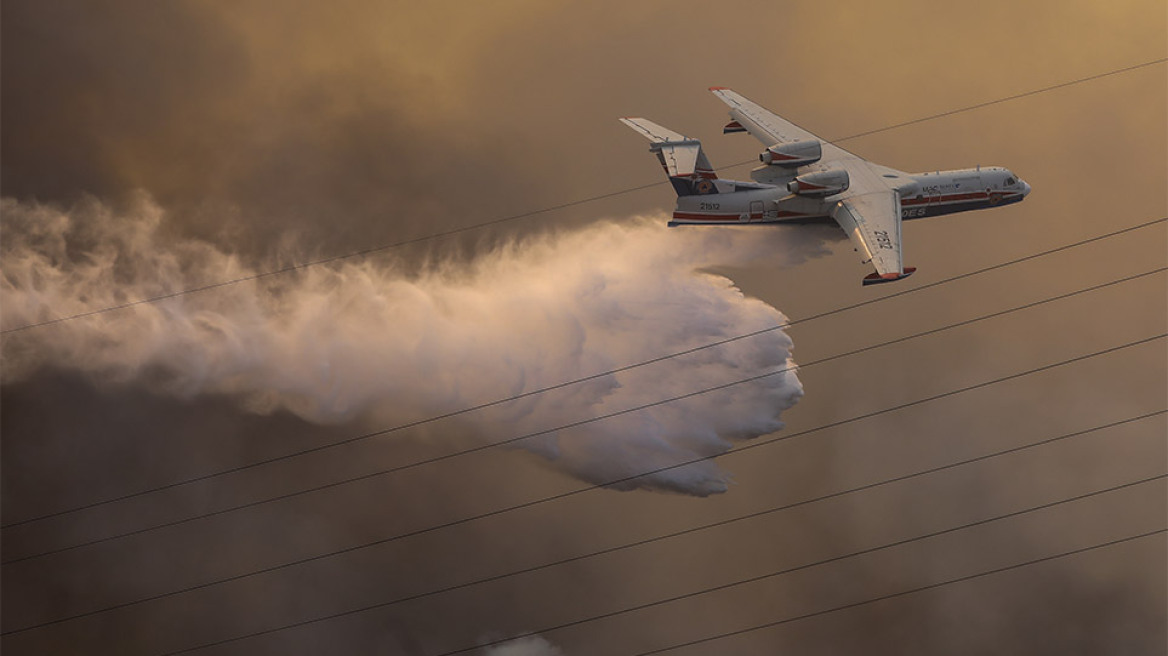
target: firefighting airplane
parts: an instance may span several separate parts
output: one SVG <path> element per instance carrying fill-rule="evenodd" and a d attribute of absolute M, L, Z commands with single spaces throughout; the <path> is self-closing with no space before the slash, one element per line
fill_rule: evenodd
<path fill-rule="evenodd" d="M 903 279 L 916 270 L 902 265 L 901 221 L 1016 203 L 1028 196 L 1031 187 L 1006 168 L 990 167 L 911 174 L 869 162 L 785 120 L 728 88 L 711 86 L 710 90 L 730 107 L 731 122 L 724 127 L 723 133 L 748 132 L 767 146 L 760 156 L 762 164 L 751 172 L 752 182 L 719 179 L 702 151 L 700 142 L 641 118 L 619 119 L 652 141 L 650 149 L 659 159 L 679 197 L 670 225 L 719 225 L 822 222 L 834 220 L 849 236 L 855 248 L 876 270 L 861 281 L 866 285 Z"/>

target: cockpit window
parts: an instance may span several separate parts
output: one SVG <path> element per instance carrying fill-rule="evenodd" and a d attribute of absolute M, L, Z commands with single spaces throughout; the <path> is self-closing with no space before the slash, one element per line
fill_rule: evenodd
<path fill-rule="evenodd" d="M 1009 186 L 1014 185 L 1016 181 L 1013 177 L 1008 177 L 1005 181 L 1005 185 Z"/>

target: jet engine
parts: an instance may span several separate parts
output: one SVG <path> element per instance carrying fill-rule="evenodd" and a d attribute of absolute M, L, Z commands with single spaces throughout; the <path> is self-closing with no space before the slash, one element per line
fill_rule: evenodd
<path fill-rule="evenodd" d="M 786 168 L 794 168 L 816 162 L 822 157 L 821 143 L 817 140 L 808 140 L 785 143 L 778 143 L 767 148 L 758 158 L 765 164 L 780 166 Z"/>
<path fill-rule="evenodd" d="M 787 188 L 790 192 L 802 196 L 823 197 L 841 193 L 849 188 L 850 182 L 848 173 L 843 170 L 830 170 L 800 175 L 788 183 Z"/>

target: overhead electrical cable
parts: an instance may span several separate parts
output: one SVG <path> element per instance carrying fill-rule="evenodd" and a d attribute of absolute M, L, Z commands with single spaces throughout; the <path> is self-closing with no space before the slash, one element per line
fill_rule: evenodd
<path fill-rule="evenodd" d="M 1161 58 L 1122 68 L 1113 70 L 1087 77 L 1080 78 L 1066 82 L 1045 87 L 945 112 L 907 121 L 893 125 L 849 135 L 835 141 L 850 140 L 913 125 L 932 120 L 987 107 L 1012 101 L 1103 78 L 1140 69 L 1162 63 L 1168 62 L 1168 58 Z"/>
<path fill-rule="evenodd" d="M 4 566 L 88 546 L 158 530 L 312 493 L 382 476 L 460 456 L 519 442 L 568 428 L 576 427 L 720 390 L 783 373 L 798 368 L 806 368 L 884 347 L 990 319 L 1143 278 L 1166 271 L 1168 267 L 1159 268 L 1047 298 L 902 337 L 804 363 L 795 367 L 788 367 L 756 376 L 606 414 L 492 443 L 344 479 L 317 486 L 232 506 L 185 518 L 40 552 L 3 561 Z"/>
<path fill-rule="evenodd" d="M 788 367 L 704 389 L 636 406 L 504 440 L 404 465 L 400 465 L 324 484 L 176 520 L 24 556 L 4 560 L 3 565 L 9 565 L 30 560 L 205 519 L 383 476 L 463 455 L 511 444 L 562 430 L 592 423 L 720 390 L 763 379 L 799 368 L 805 368 L 964 326 L 1098 290 L 1168 271 L 1168 267 L 1161 267 L 1153 270 L 1036 301 L 939 327 L 815 360 L 793 367 Z M 735 451 L 704 457 L 692 462 L 715 459 Z M 646 474 L 639 474 L 623 481 L 639 478 Z"/>
<path fill-rule="evenodd" d="M 647 609 L 784 575 L 849 559 L 968 529 L 1105 494 L 1168 478 L 1168 474 L 1161 474 L 1102 489 L 955 526 L 816 561 L 718 585 L 575 620 L 504 638 L 455 650 L 442 652 L 434 656 L 450 656 L 497 645 L 518 639 L 540 635 L 545 635 L 555 631 Z M 166 656 L 193 651 L 223 643 L 214 643 L 174 652 L 168 652 Z"/>
<path fill-rule="evenodd" d="M 340 549 L 290 561 L 182 588 L 42 622 L 17 629 L 5 630 L 1 635 L 12 635 L 178 595 L 338 556 L 407 538 L 500 515 L 517 510 L 536 506 L 650 475 L 683 467 L 718 457 L 719 456 L 697 458 L 599 484 L 591 485 L 428 527 Z M 1162 333 L 989 380 L 828 423 L 813 428 L 747 444 L 729 453 L 737 453 L 882 415 L 1016 379 L 1114 353 L 1168 337 L 1168 333 Z"/>
<path fill-rule="evenodd" d="M 662 180 L 504 217 L 445 231 L 291 265 L 276 269 L 149 297 L 61 317 L 41 321 L 3 330 L 0 334 L 7 334 L 66 322 L 78 319 L 220 288 L 248 281 L 257 280 L 351 258 L 370 255 L 405 246 L 441 239 L 484 228 L 617 196 L 665 184 Z M 1168 58 L 1161 58 L 1072 80 L 899 123 L 830 140 L 831 143 L 837 143 L 1007 102 L 1133 71 L 1166 62 Z M 723 168 L 735 168 L 755 161 L 747 160 Z"/>
<path fill-rule="evenodd" d="M 963 576 L 851 603 L 753 626 L 748 628 L 723 633 L 636 654 L 635 656 L 649 656 L 699 644 L 702 644 L 730 637 L 807 619 L 917 593 L 1030 566 L 1129 542 L 1168 532 L 1165 527 L 1157 530 L 1151 531 L 1088 546 L 985 571 Z"/>
<path fill-rule="evenodd" d="M 174 482 L 8 523 L 0 527 L 5 530 L 27 524 L 135 498 L 243 471 L 284 460 L 327 450 L 395 432 L 401 431 L 544 393 L 665 361 L 697 352 L 867 306 L 1057 253 L 1159 224 L 1168 221 L 1167 216 L 1074 242 L 915 287 L 790 321 L 783 324 L 730 337 L 681 351 L 672 353 L 578 378 L 419 420 L 288 453 L 217 471 L 198 475 Z M 495 443 L 421 460 L 401 466 L 410 468 L 494 447 L 501 443 Z"/>
<path fill-rule="evenodd" d="M 1019 452 L 1166 414 L 1168 409 L 1140 415 L 1085 429 L 927 469 L 810 498 L 784 504 L 701 525 L 520 569 L 376 603 L 199 645 L 176 653 L 218 646 L 316 623 L 327 621 L 489 583 L 585 560 L 737 523 L 828 500 L 846 496 Z M 566 627 L 559 626 L 541 629 L 539 633 Z M 501 642 L 524 637 L 525 636 L 513 636 Z"/>

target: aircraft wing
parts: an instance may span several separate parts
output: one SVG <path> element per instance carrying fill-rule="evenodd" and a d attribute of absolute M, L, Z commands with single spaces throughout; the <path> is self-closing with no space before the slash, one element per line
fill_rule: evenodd
<path fill-rule="evenodd" d="M 821 142 L 823 150 L 823 161 L 827 162 L 844 157 L 856 157 L 850 153 L 818 137 L 812 133 L 777 115 L 730 89 L 725 87 L 711 87 L 710 91 L 730 107 L 730 115 L 743 128 L 766 146 L 771 146 L 777 143 L 788 143 L 799 141 L 817 140 Z"/>
<path fill-rule="evenodd" d="M 864 285 L 894 281 L 912 274 L 916 268 L 904 268 L 901 247 L 901 211 L 899 195 L 894 189 L 883 189 L 850 196 L 840 200 L 832 210 L 832 217 L 848 235 L 854 245 L 864 258 L 872 263 L 877 272 L 862 279 Z"/>
<path fill-rule="evenodd" d="M 865 285 L 901 279 L 916 270 L 903 267 L 901 244 L 901 209 L 896 184 L 908 178 L 907 174 L 870 162 L 824 140 L 725 87 L 711 87 L 711 91 L 730 107 L 730 115 L 736 121 L 726 127 L 733 132 L 743 128 L 768 147 L 778 144 L 798 141 L 819 140 L 823 157 L 809 169 L 820 171 L 841 170 L 848 172 L 850 186 L 838 199 L 830 215 L 849 236 L 853 244 L 867 262 L 871 262 L 877 272 L 863 279 Z"/>

